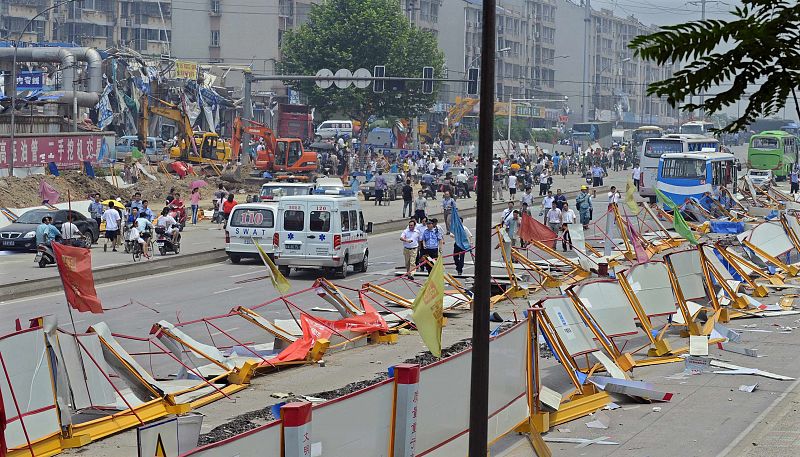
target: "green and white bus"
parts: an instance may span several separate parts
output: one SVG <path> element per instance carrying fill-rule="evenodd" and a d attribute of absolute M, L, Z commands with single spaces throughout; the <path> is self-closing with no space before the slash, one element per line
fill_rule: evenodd
<path fill-rule="evenodd" d="M 762 132 L 751 137 L 748 149 L 748 168 L 760 170 L 771 170 L 777 179 L 785 179 L 797 162 L 800 149 L 800 141 L 796 136 L 784 131 L 776 130 Z"/>

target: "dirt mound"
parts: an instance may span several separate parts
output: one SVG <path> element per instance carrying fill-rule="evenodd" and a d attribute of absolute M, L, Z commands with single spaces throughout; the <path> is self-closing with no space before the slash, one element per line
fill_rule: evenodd
<path fill-rule="evenodd" d="M 157 179 L 153 180 L 141 174 L 138 182 L 131 187 L 120 189 L 102 177 L 92 178 L 78 171 L 62 171 L 59 177 L 48 175 L 36 175 L 23 178 L 13 177 L 0 177 L 0 206 L 19 208 L 39 205 L 42 203 L 39 193 L 40 181 L 44 180 L 60 193 L 59 202 L 66 202 L 68 194 L 72 201 L 86 200 L 89 195 L 99 192 L 102 198 L 119 197 L 125 202 L 137 191 L 142 193 L 142 197 L 155 203 L 165 199 L 170 189 L 175 188 L 187 202 L 191 184 L 194 180 L 203 179 L 208 185 L 201 190 L 204 199 L 210 198 L 220 182 L 228 188 L 238 193 L 242 190 L 249 193 L 258 192 L 257 188 L 246 188 L 243 184 L 226 182 L 215 176 L 198 177 L 190 176 L 180 180 L 173 176 L 154 170 L 150 173 Z M 157 203 L 151 207 L 158 207 Z M 120 183 L 123 180 L 118 177 Z"/>

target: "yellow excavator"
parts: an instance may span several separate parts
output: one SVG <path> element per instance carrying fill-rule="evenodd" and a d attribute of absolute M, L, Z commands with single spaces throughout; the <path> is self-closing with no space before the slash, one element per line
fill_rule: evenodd
<path fill-rule="evenodd" d="M 434 133 L 427 122 L 419 122 L 419 131 L 420 139 L 427 143 L 431 143 L 435 139 L 442 139 L 446 144 L 451 145 L 455 142 L 454 134 L 456 133 L 456 124 L 460 123 L 464 116 L 470 113 L 474 107 L 478 104 L 479 99 L 466 97 L 456 97 L 456 102 L 448 111 L 447 115 L 441 124 L 440 130 L 435 138 Z"/>
<path fill-rule="evenodd" d="M 139 134 L 141 139 L 148 131 L 150 116 L 160 116 L 174 121 L 178 128 L 177 143 L 170 150 L 170 158 L 192 163 L 211 163 L 218 165 L 231 160 L 231 148 L 229 143 L 221 139 L 218 134 L 211 132 L 194 132 L 189 118 L 179 106 L 150 96 L 144 96 L 140 105 L 141 111 Z"/>

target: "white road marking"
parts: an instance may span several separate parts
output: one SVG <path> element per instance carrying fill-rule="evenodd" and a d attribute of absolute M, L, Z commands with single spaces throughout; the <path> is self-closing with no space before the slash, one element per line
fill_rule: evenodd
<path fill-rule="evenodd" d="M 259 273 L 264 273 L 264 267 L 259 267 L 259 268 L 249 272 L 236 274 L 234 275 L 229 275 L 229 278 L 236 278 L 244 276 L 246 276 Z"/>
<path fill-rule="evenodd" d="M 225 329 L 224 332 L 229 334 L 234 331 L 239 329 L 239 327 L 233 327 L 235 328 Z M 223 331 L 216 331 L 218 332 L 213 332 L 209 334 L 212 336 L 214 336 L 223 334 Z"/>
<path fill-rule="evenodd" d="M 240 289 L 243 288 L 240 286 L 236 286 L 238 287 L 229 288 L 213 292 L 214 295 L 228 292 Z"/>

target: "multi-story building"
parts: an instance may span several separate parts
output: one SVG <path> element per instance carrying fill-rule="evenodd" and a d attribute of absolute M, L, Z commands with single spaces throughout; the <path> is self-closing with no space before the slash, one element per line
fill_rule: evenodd
<path fill-rule="evenodd" d="M 26 30 L 22 40 L 31 41 L 59 41 L 103 49 L 120 44 L 127 46 L 144 54 L 156 55 L 169 54 L 172 29 L 172 6 L 170 0 L 84 0 L 62 5 L 36 19 Z M 0 39 L 9 40 L 16 39 L 29 20 L 53 4 L 52 0 L 0 0 Z"/>
<path fill-rule="evenodd" d="M 556 57 L 555 26 L 555 0 L 507 0 L 498 2 L 496 21 L 496 95 L 499 100 L 510 98 L 528 98 L 554 95 L 555 83 L 554 61 Z M 462 78 L 467 68 L 479 66 L 481 53 L 481 37 L 483 28 L 482 5 L 481 0 L 447 0 L 443 3 L 440 21 L 441 29 L 448 32 L 438 34 L 440 47 L 445 51 L 448 70 Z M 448 88 L 450 101 L 463 93 L 463 85 L 450 84 Z"/>
<path fill-rule="evenodd" d="M 638 58 L 628 46 L 632 39 L 640 35 L 652 33 L 658 29 L 642 24 L 635 16 L 622 17 L 614 15 L 613 11 L 606 9 L 597 10 L 591 9 L 586 54 L 589 78 L 585 82 L 583 73 L 584 55 L 584 30 L 586 5 L 570 0 L 559 0 L 556 10 L 556 40 L 558 49 L 563 58 L 556 59 L 556 70 L 559 76 L 556 86 L 558 91 L 570 97 L 571 122 L 596 120 L 615 121 L 618 125 L 669 124 L 676 122 L 676 110 L 670 107 L 664 99 L 646 95 L 646 87 L 649 83 L 670 77 L 677 67 L 669 64 L 661 65 Z M 584 111 L 587 119 L 581 119 Z"/>

